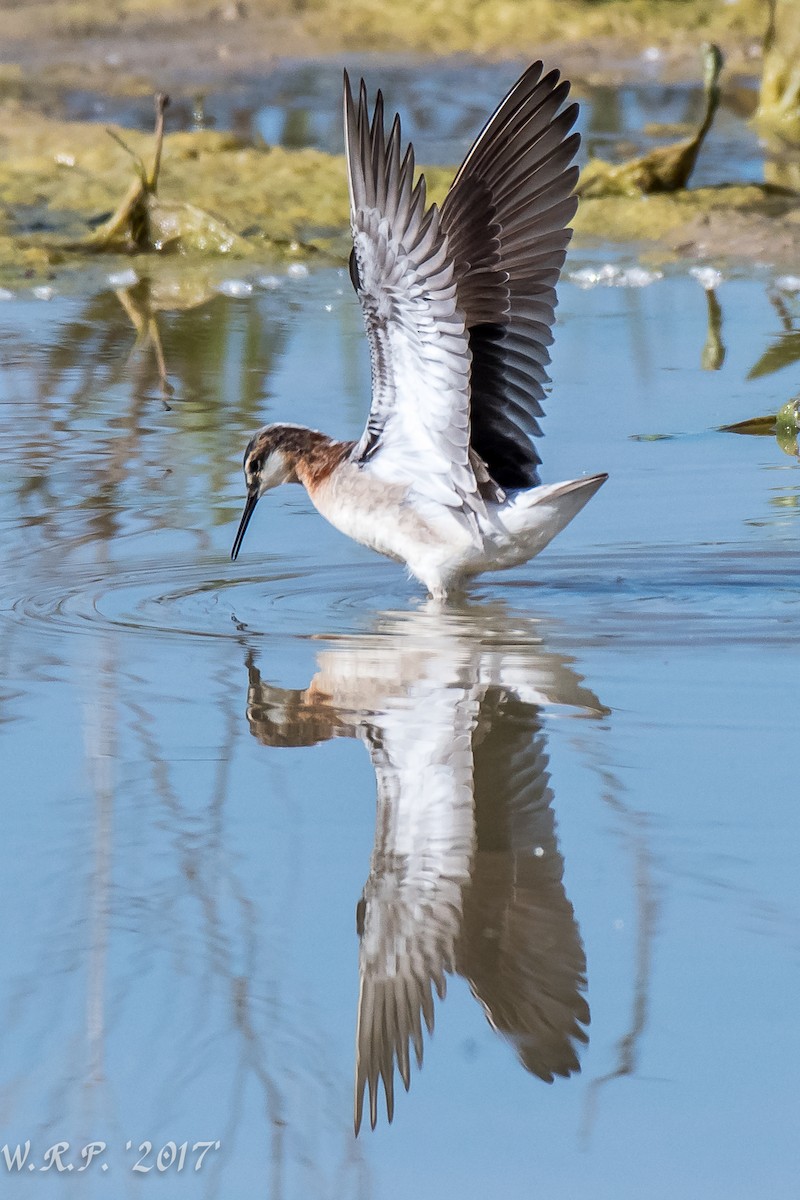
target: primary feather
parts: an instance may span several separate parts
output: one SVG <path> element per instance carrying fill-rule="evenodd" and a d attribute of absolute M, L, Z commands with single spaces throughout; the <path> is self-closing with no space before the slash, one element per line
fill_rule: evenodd
<path fill-rule="evenodd" d="M 426 186 L 422 175 L 414 184 L 414 158 L 411 146 L 400 161 L 400 119 L 396 117 L 387 142 L 384 136 L 382 95 L 379 91 L 371 122 L 363 80 L 356 106 L 345 76 L 345 137 L 350 187 L 355 287 L 362 305 L 371 354 L 373 397 L 366 429 L 353 454 L 354 460 L 388 482 L 408 484 L 430 499 L 466 513 L 484 510 L 470 460 L 469 395 L 470 358 L 464 316 L 458 309 L 454 265 L 435 204 L 426 210 Z"/>
<path fill-rule="evenodd" d="M 575 213 L 577 168 L 572 165 L 580 135 L 569 133 L 577 117 L 577 104 L 562 108 L 570 87 L 554 70 L 543 77 L 540 61 L 527 70 L 487 123 L 461 166 L 440 212 L 434 204 L 427 211 L 424 175 L 414 183 L 414 157 L 410 145 L 401 161 L 401 130 L 397 116 L 386 139 L 380 91 L 371 120 L 363 80 L 356 103 L 345 74 L 345 130 L 354 245 L 351 274 L 363 308 L 371 355 L 373 400 L 365 432 L 353 456 L 390 480 L 406 482 L 455 507 L 480 509 L 479 461 L 503 489 L 535 487 L 539 457 L 532 439 L 538 436 L 556 301 L 555 289 L 571 233 L 567 225 Z"/>

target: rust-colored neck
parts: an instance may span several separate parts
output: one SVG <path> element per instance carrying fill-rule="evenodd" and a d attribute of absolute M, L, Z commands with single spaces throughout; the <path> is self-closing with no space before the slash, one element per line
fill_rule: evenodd
<path fill-rule="evenodd" d="M 282 447 L 291 463 L 293 460 L 294 471 L 298 480 L 310 491 L 319 486 L 329 476 L 351 451 L 356 443 L 339 441 L 312 430 L 304 430 L 302 439 L 298 438 L 298 446 L 290 445 Z"/>

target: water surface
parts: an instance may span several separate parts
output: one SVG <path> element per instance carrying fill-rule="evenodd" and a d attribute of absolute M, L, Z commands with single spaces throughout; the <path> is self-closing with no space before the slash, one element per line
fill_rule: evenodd
<path fill-rule="evenodd" d="M 265 419 L 290 419 L 356 437 L 367 414 L 368 360 L 356 302 L 340 270 L 281 277 L 175 311 L 162 277 L 126 290 L 99 283 L 45 302 L 24 291 L 0 307 L 0 724 L 5 824 L 0 887 L 4 953 L 0 974 L 2 1142 L 31 1142 L 31 1162 L 63 1139 L 77 1168 L 80 1146 L 100 1138 L 108 1149 L 85 1173 L 6 1171 L 2 1194 L 126 1196 L 139 1186 L 138 1160 L 160 1196 L 398 1196 L 408 1194 L 622 1197 L 794 1195 L 798 1170 L 796 1097 L 798 946 L 796 755 L 800 594 L 800 466 L 775 440 L 717 433 L 717 426 L 778 410 L 797 389 L 797 300 L 766 273 L 723 279 L 714 300 L 682 266 L 644 288 L 563 286 L 543 454 L 547 481 L 608 469 L 610 482 L 558 540 L 529 566 L 475 583 L 465 604 L 432 612 L 402 570 L 343 539 L 314 513 L 299 487 L 262 500 L 238 563 L 227 560 L 243 497 L 239 460 L 249 433 Z M 381 1001 L 380 961 L 388 929 L 405 955 L 408 1001 Z M 422 1069 L 410 1045 L 406 1096 L 402 1041 L 385 1045 L 402 1010 L 422 1012 Z M 156 1158 L 161 1148 L 212 1141 L 199 1173 Z M 376 1082 L 376 1130 L 369 1128 L 369 1083 L 383 1068 L 395 1091 L 392 1125 Z M 356 1028 L 360 1012 L 364 1124 L 353 1138 Z M 433 1037 L 423 1029 L 428 997 L 436 1015 Z M 570 273 L 601 263 L 573 256 Z M 132 314 L 151 331 L 138 345 Z"/>

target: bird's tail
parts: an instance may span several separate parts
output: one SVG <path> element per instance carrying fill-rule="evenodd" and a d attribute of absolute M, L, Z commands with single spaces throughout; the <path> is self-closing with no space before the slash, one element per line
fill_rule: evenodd
<path fill-rule="evenodd" d="M 520 550 L 526 550 L 526 557 L 532 557 L 542 549 L 571 521 L 609 477 L 604 473 L 588 477 L 521 490 L 511 495 L 500 511 L 503 526 L 512 537 Z"/>

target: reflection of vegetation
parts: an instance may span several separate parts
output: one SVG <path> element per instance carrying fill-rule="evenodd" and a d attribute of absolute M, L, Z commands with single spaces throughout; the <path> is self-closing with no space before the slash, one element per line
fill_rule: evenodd
<path fill-rule="evenodd" d="M 800 330 L 793 330 L 785 333 L 769 347 L 754 365 L 748 374 L 748 379 L 756 379 L 770 374 L 800 361 Z"/>
<path fill-rule="evenodd" d="M 23 1112 L 33 1110 L 42 1135 L 52 1140 L 91 1125 L 93 1136 L 114 1137 L 121 1151 L 130 1132 L 146 1128 L 151 1139 L 172 1137 L 175 1127 L 197 1121 L 222 1143 L 223 1153 L 210 1158 L 191 1194 L 222 1199 L 235 1194 L 296 1195 L 292 1181 L 313 1179 L 310 1195 L 364 1196 L 364 1166 L 349 1129 L 344 1091 L 326 1064 L 326 1017 L 301 996 L 284 1000 L 288 960 L 279 863 L 268 873 L 260 859 L 250 872 L 237 843 L 233 767 L 239 732 L 238 678 L 223 668 L 209 672 L 202 695 L 182 692 L 180 674 L 148 676 L 149 658 L 126 658 L 126 641 L 105 628 L 80 659 L 85 688 L 82 723 L 86 746 L 87 794 L 71 814 L 72 837 L 60 846 L 52 869 L 34 854 L 30 867 L 53 907 L 26 909 L 26 958 L 10 965 L 1 995 L 0 1040 L 6 1065 L 12 1041 L 19 1075 L 4 1071 L 2 1094 Z M 200 778 L 176 747 L 184 736 L 172 722 L 159 719 L 163 707 L 182 702 L 198 715 L 210 768 Z M 248 1151 L 253 1157 L 246 1168 L 235 1165 Z M 230 1187 L 230 1174 L 247 1186 Z"/>
<path fill-rule="evenodd" d="M 714 289 L 706 287 L 705 292 L 707 304 L 707 335 L 701 358 L 701 364 L 704 370 L 719 370 L 724 363 L 726 351 L 721 335 L 722 327 L 722 311 Z"/>
<path fill-rule="evenodd" d="M 634 869 L 635 936 L 633 993 L 629 1027 L 619 1039 L 616 1048 L 616 1062 L 612 1069 L 590 1081 L 587 1088 L 582 1133 L 587 1142 L 592 1132 L 601 1093 L 611 1081 L 635 1075 L 643 1035 L 648 1022 L 652 979 L 654 945 L 659 907 L 656 894 L 654 863 L 646 814 L 636 810 L 622 799 L 624 789 L 618 779 L 608 770 L 601 770 L 604 787 L 603 798 L 620 821 Z"/>
<path fill-rule="evenodd" d="M 623 195 L 632 196 L 657 192 L 669 192 L 685 188 L 694 168 L 700 148 L 713 122 L 720 100 L 719 78 L 723 63 L 722 54 L 716 45 L 710 44 L 704 48 L 704 87 L 705 105 L 703 117 L 694 135 L 671 145 L 656 148 L 644 155 L 616 165 L 597 159 L 591 160 L 582 172 L 577 191 L 582 196 Z"/>
<path fill-rule="evenodd" d="M 748 379 L 756 379 L 773 373 L 787 366 L 791 366 L 800 361 L 800 327 L 798 327 L 798 316 L 792 312 L 788 302 L 779 291 L 774 290 L 770 292 L 770 300 L 780 320 L 782 331 L 778 338 L 770 345 L 751 369 L 748 375 Z"/>
<path fill-rule="evenodd" d="M 137 336 L 134 351 L 141 350 L 152 347 L 159 376 L 162 397 L 166 406 L 168 397 L 172 395 L 174 389 L 168 382 L 166 365 L 158 327 L 155 317 L 146 300 L 142 303 L 132 289 L 117 289 L 116 295 L 134 327 Z"/>
<path fill-rule="evenodd" d="M 778 290 L 771 290 L 769 298 L 779 317 L 782 327 L 782 334 L 765 351 L 750 370 L 747 377 L 751 380 L 762 378 L 800 361 L 800 329 L 796 328 L 797 318 L 791 311 L 786 299 Z M 780 447 L 787 455 L 800 458 L 798 447 L 798 431 L 800 427 L 800 398 L 793 398 L 784 405 L 778 413 L 753 418 L 719 427 L 721 431 L 754 436 L 775 436 Z"/>
<path fill-rule="evenodd" d="M 769 502 L 772 507 L 784 510 L 789 510 L 793 513 L 800 511 L 800 494 L 796 491 L 784 491 L 770 497 Z"/>
<path fill-rule="evenodd" d="M 269 377 L 285 344 L 285 326 L 269 318 L 270 299 L 251 301 L 245 310 L 220 295 L 210 300 L 208 287 L 193 272 L 163 270 L 125 290 L 103 292 L 86 301 L 75 318 L 59 326 L 57 342 L 45 353 L 32 351 L 20 340 L 18 354 L 36 366 L 30 373 L 37 398 L 27 404 L 27 420 L 3 431 L 26 466 L 17 488 L 20 520 L 45 541 L 61 545 L 111 539 L 123 529 L 177 527 L 193 531 L 204 540 L 208 521 L 228 519 L 216 502 L 228 483 L 229 461 L 219 446 L 239 445 L 228 430 L 246 429 L 262 418 Z M 53 470 L 53 459 L 41 447 L 55 445 L 71 459 L 70 471 Z M 175 393 L 170 412 L 158 417 L 165 396 Z M 190 509 L 197 503 L 207 510 L 199 526 Z M 132 353 L 131 321 L 138 332 Z M 175 436 L 180 439 L 180 454 L 176 453 Z"/>
<path fill-rule="evenodd" d="M 141 353 L 152 348 L 162 397 L 165 403 L 175 390 L 168 380 L 166 363 L 156 313 L 164 311 L 187 311 L 205 304 L 214 294 L 208 282 L 196 274 L 191 274 L 171 283 L 165 288 L 159 286 L 160 280 L 145 278 L 132 287 L 117 289 L 115 293 L 136 332 L 136 342 L 133 353 Z"/>

